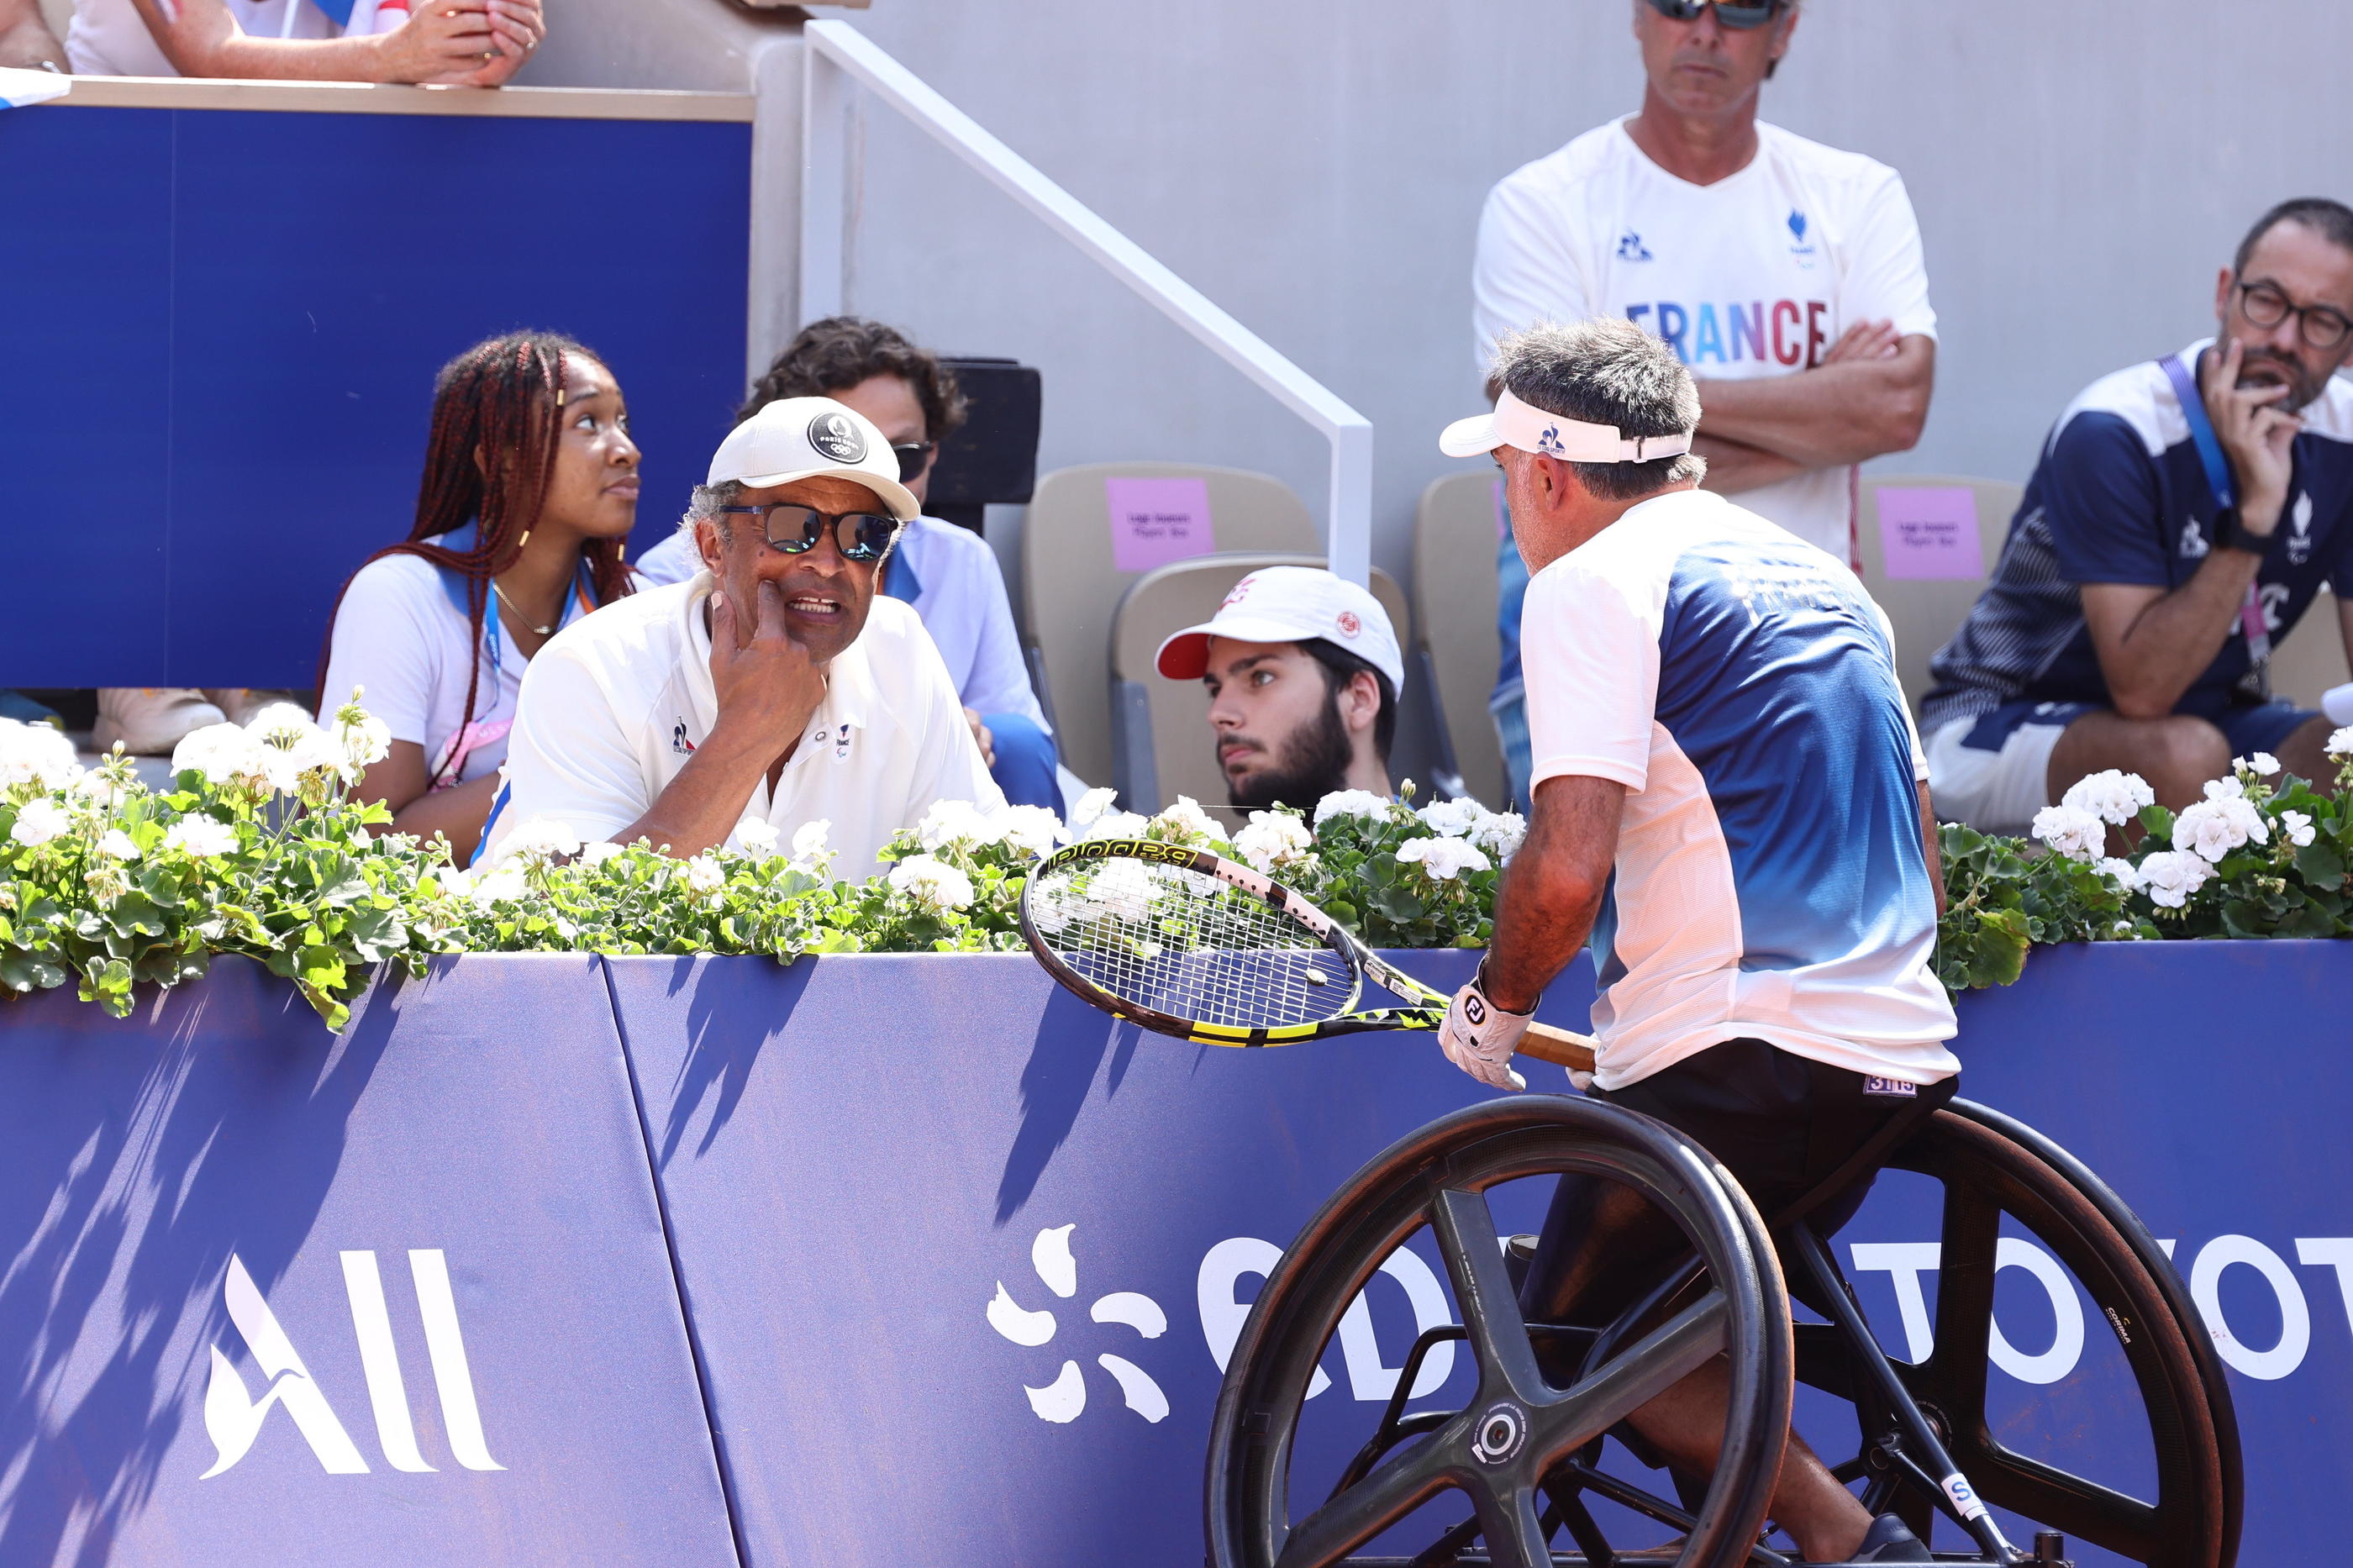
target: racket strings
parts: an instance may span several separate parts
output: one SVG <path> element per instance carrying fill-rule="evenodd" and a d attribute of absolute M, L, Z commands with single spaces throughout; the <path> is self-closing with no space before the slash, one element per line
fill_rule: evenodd
<path fill-rule="evenodd" d="M 1251 894 L 1189 868 L 1125 858 L 1108 858 L 1034 879 L 1029 891 L 1032 922 L 1070 969 L 1110 996 L 1139 1007 L 1196 1022 L 1240 1029 L 1318 1022 L 1347 1011 L 1356 990 L 1348 964 L 1297 921 Z"/>

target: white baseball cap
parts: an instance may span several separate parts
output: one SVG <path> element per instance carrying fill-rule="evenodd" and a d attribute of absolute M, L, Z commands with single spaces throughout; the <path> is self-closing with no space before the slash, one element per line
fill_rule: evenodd
<path fill-rule="evenodd" d="M 1281 566 L 1254 571 L 1237 583 L 1212 620 L 1170 636 L 1156 651 L 1155 665 L 1162 676 L 1181 681 L 1200 679 L 1208 669 L 1209 639 L 1216 636 L 1256 644 L 1324 639 L 1366 661 L 1388 678 L 1393 693 L 1402 689 L 1404 668 L 1398 642 L 1388 616 L 1371 592 L 1320 568 Z"/>
<path fill-rule="evenodd" d="M 1692 431 L 1667 437 L 1624 438 L 1618 427 L 1571 419 L 1522 401 L 1506 388 L 1501 391 L 1493 413 L 1456 421 L 1446 427 L 1440 437 L 1440 450 L 1451 458 L 1484 456 L 1503 445 L 1569 461 L 1589 463 L 1641 462 L 1688 453 L 1692 443 Z"/>
<path fill-rule="evenodd" d="M 713 456 L 706 482 L 712 486 L 733 480 L 754 489 L 774 487 L 813 477 L 838 477 L 864 485 L 903 523 L 921 515 L 920 503 L 899 480 L 899 462 L 883 433 L 863 416 L 829 397 L 804 396 L 770 402 L 728 434 Z"/>

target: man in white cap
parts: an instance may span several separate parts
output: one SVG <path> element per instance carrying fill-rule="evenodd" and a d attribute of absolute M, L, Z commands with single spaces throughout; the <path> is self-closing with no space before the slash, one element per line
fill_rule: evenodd
<path fill-rule="evenodd" d="M 1887 622 L 1842 562 L 1699 485 L 1707 465 L 1689 448 L 1701 412 L 1694 383 L 1667 345 L 1627 321 L 1605 319 L 1509 336 L 1499 350 L 1495 411 L 1449 427 L 1440 443 L 1453 456 L 1494 452 L 1504 470 L 1514 539 L 1530 569 L 1525 652 L 1533 761 L 1531 826 L 1501 886 L 1491 946 L 1439 1031 L 1448 1058 L 1487 1084 L 1521 1088 L 1508 1059 L 1544 990 L 1590 937 L 1599 978 L 1594 1095 L 1667 1122 L 1710 1151 L 1769 1221 L 1858 1165 L 1815 1199 L 1807 1222 L 1826 1239 L 1861 1206 L 1877 1151 L 1956 1089 L 1955 1013 L 1931 969 L 1941 893 L 1921 753 L 1897 680 Z M 1635 1301 L 1683 1237 L 1623 1184 L 1574 1172 L 1560 1178 L 1522 1293 L 1530 1321 L 1607 1322 Z M 1931 1555 L 1893 1513 L 1873 1517 L 1793 1435 L 1769 1511 L 1810 1562 L 1926 1563 Z M 1727 1376 L 1718 1358 L 1634 1411 L 1631 1424 L 1685 1474 L 1712 1472 L 1725 1427 Z M 1805 1275 L 1790 1270 L 1792 1291 L 1821 1309 Z"/>
<path fill-rule="evenodd" d="M 729 842 L 742 824 L 765 824 L 786 842 L 809 823 L 828 823 L 836 875 L 859 879 L 878 869 L 876 852 L 940 800 L 1002 805 L 940 656 L 909 605 L 873 594 L 877 569 L 918 503 L 897 479 L 898 461 L 882 433 L 862 416 L 827 397 L 798 397 L 770 404 L 724 438 L 681 526 L 691 531 L 704 569 L 690 581 L 635 595 L 564 630 L 535 656 L 521 689 L 501 800 L 488 837 L 492 857 L 518 826 L 551 818 L 582 841 L 648 842 L 681 858 Z M 768 838 L 756 826 L 737 841 Z"/>
<path fill-rule="evenodd" d="M 1321 568 L 1269 567 L 1242 578 L 1211 620 L 1169 637 L 1155 655 L 1158 672 L 1170 679 L 1204 681 L 1219 762 L 1235 808 L 1263 809 L 1281 803 L 1311 810 L 1326 795 L 1345 789 L 1391 794 L 1388 765 L 1404 666 L 1394 628 L 1371 593 Z"/>

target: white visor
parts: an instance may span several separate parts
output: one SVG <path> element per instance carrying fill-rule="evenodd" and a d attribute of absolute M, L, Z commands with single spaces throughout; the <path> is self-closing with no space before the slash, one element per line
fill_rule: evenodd
<path fill-rule="evenodd" d="M 1506 389 L 1502 391 L 1493 413 L 1458 421 L 1447 426 L 1440 437 L 1440 449 L 1451 458 L 1468 458 L 1485 454 L 1503 445 L 1569 461 L 1590 463 L 1641 462 L 1688 453 L 1693 438 L 1689 432 L 1665 437 L 1623 438 L 1618 427 L 1573 420 L 1525 404 Z"/>

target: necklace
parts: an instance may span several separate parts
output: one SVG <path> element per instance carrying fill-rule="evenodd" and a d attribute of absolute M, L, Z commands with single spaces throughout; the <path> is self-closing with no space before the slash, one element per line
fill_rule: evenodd
<path fill-rule="evenodd" d="M 552 626 L 543 626 L 533 625 L 529 618 L 504 592 L 494 578 L 491 583 L 498 600 L 534 634 L 543 637 L 551 636 L 555 628 Z"/>

